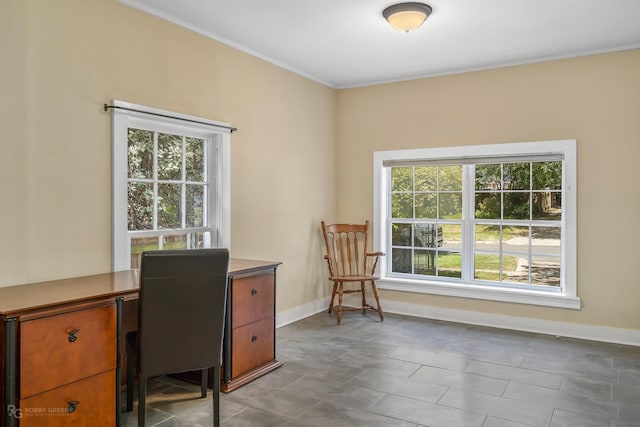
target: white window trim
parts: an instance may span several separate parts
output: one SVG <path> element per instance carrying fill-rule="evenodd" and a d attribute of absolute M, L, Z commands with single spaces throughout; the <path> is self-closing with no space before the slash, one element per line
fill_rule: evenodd
<path fill-rule="evenodd" d="M 112 109 L 112 133 L 113 137 L 112 152 L 112 271 L 128 270 L 130 263 L 130 243 L 128 234 L 127 209 L 127 128 L 137 126 L 150 127 L 160 132 L 175 133 L 210 139 L 213 143 L 216 153 L 211 160 L 215 162 L 214 170 L 217 175 L 214 180 L 215 186 L 212 190 L 217 201 L 216 212 L 210 212 L 210 217 L 218 217 L 217 247 L 230 248 L 231 241 L 230 226 L 230 153 L 231 131 L 221 128 L 216 128 L 203 124 L 150 115 L 145 113 L 158 114 L 220 126 L 228 126 L 230 124 L 145 106 L 114 100 L 111 105 L 143 111 L 143 113 L 120 109 Z"/>
<path fill-rule="evenodd" d="M 409 161 L 423 159 L 467 159 L 475 157 L 500 156 L 521 156 L 547 154 L 562 154 L 564 158 L 563 189 L 564 197 L 563 201 L 562 238 L 564 243 L 561 250 L 563 265 L 560 292 L 552 292 L 506 287 L 495 285 L 488 286 L 466 283 L 456 283 L 434 280 L 418 280 L 405 278 L 391 277 L 387 274 L 388 257 L 381 257 L 379 268 L 380 279 L 376 283 L 382 289 L 480 299 L 576 309 L 580 309 L 581 303 L 577 293 L 577 173 L 576 140 L 549 141 L 419 149 L 380 151 L 373 153 L 373 240 L 374 248 L 384 251 L 388 247 L 385 232 L 388 205 L 388 175 L 390 168 L 382 166 L 384 161 Z"/>

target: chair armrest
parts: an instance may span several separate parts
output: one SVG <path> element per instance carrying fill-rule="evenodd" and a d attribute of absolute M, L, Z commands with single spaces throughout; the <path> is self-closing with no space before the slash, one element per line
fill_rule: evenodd
<path fill-rule="evenodd" d="M 375 252 L 371 253 L 366 253 L 366 256 L 383 256 L 387 255 L 383 252 Z"/>
<path fill-rule="evenodd" d="M 371 267 L 370 274 L 374 275 L 376 270 L 380 255 L 381 256 L 385 256 L 385 253 L 378 251 L 379 252 L 365 253 L 365 256 L 370 257 L 374 257 L 373 264 Z"/>
<path fill-rule="evenodd" d="M 334 276 L 334 271 L 331 258 L 328 254 L 325 254 L 324 257 L 327 263 L 329 271 L 329 276 L 332 277 Z"/>

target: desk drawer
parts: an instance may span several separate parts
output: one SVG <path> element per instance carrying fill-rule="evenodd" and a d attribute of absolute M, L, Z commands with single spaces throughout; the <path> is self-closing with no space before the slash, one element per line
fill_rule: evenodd
<path fill-rule="evenodd" d="M 275 278 L 273 272 L 269 273 L 233 279 L 232 284 L 232 327 L 236 328 L 265 318 L 274 316 L 274 282 Z"/>
<path fill-rule="evenodd" d="M 274 318 L 272 317 L 232 330 L 232 343 L 233 347 L 232 362 L 232 377 L 235 377 L 272 360 L 275 358 L 274 349 Z"/>
<path fill-rule="evenodd" d="M 114 304 L 103 306 L 22 322 L 20 326 L 20 394 L 23 398 L 62 386 L 96 374 L 115 369 L 116 365 L 116 309 Z"/>
<path fill-rule="evenodd" d="M 20 427 L 52 427 L 63 426 L 86 427 L 113 427 L 115 423 L 115 371 L 110 371 L 105 373 L 21 400 L 19 405 L 21 413 Z M 74 405 L 76 410 L 68 412 Z"/>

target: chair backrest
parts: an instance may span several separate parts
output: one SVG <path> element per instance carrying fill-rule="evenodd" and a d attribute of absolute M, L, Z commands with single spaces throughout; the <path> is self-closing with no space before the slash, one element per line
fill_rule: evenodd
<path fill-rule="evenodd" d="M 138 372 L 148 376 L 153 375 L 191 371 L 221 365 L 222 342 L 228 283 L 229 253 L 227 249 L 194 249 L 190 250 L 164 250 L 143 252 L 141 260 L 138 323 L 139 354 L 138 359 Z"/>
<path fill-rule="evenodd" d="M 330 277 L 345 276 L 360 276 L 372 273 L 367 270 L 367 257 L 369 221 L 364 224 L 335 224 L 327 225 L 322 221 L 322 229 L 326 247 L 326 255 L 329 265 Z"/>

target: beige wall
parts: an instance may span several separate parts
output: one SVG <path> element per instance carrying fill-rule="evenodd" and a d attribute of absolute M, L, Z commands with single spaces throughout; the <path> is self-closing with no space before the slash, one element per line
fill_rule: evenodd
<path fill-rule="evenodd" d="M 24 142 L 27 130 L 25 99 L 26 93 L 25 73 L 26 69 L 26 33 L 24 25 L 25 6 L 20 2 L 0 1 L 0 63 L 0 218 L 0 270 L 0 277 L 4 280 L 23 282 L 26 278 L 27 247 L 25 242 L 24 229 L 20 228 L 26 216 L 26 152 Z M 4 37 L 5 31 L 11 37 Z"/>
<path fill-rule="evenodd" d="M 105 272 L 111 268 L 111 116 L 101 110 L 103 103 L 116 99 L 228 122 L 240 129 L 232 136 L 232 256 L 284 262 L 278 273 L 278 311 L 287 310 L 325 297 L 326 287 L 317 283 L 324 273 L 316 230 L 321 219 L 334 216 L 335 91 L 226 46 L 111 0 L 2 0 L 0 12 L 0 36 L 3 60 L 1 85 L 11 102 L 2 104 L 1 213 L 0 286 Z"/>
<path fill-rule="evenodd" d="M 578 147 L 578 292 L 584 307 L 580 310 L 549 308 L 429 295 L 383 291 L 382 296 L 387 299 L 450 308 L 640 330 L 640 289 L 635 271 L 638 264 L 640 193 L 637 176 L 640 152 L 640 50 L 586 57 L 338 91 L 338 217 L 346 222 L 372 218 L 372 153 L 381 150 L 565 139 L 576 139 Z"/>

